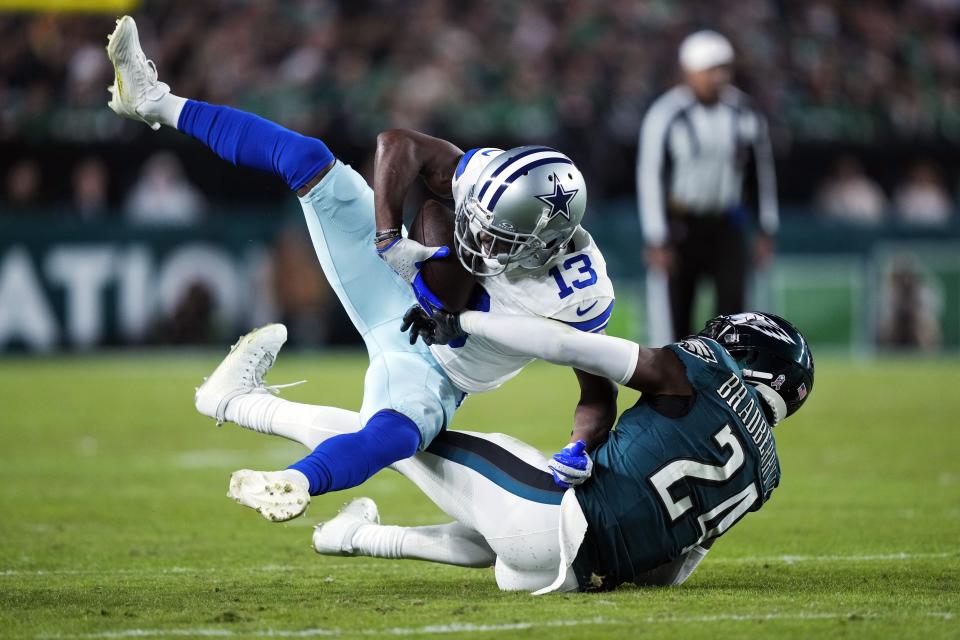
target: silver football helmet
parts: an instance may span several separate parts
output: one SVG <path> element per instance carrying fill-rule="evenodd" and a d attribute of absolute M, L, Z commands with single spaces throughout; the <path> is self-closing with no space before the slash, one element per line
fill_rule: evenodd
<path fill-rule="evenodd" d="M 467 270 L 477 276 L 495 276 L 517 267 L 532 269 L 540 267 L 562 252 L 582 220 L 586 206 L 587 191 L 583 176 L 569 157 L 549 147 L 537 146 L 521 146 L 502 152 L 485 167 L 456 212 L 455 225 L 455 248 L 460 261 Z"/>

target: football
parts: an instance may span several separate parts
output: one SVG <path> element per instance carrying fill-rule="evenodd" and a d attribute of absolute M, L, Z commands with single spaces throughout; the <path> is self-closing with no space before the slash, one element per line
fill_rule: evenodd
<path fill-rule="evenodd" d="M 423 265 L 422 272 L 424 280 L 429 288 L 440 300 L 448 311 L 458 312 L 463 310 L 469 300 L 477 279 L 464 268 L 455 254 L 454 239 L 454 213 L 439 201 L 428 199 L 424 203 L 409 228 L 408 237 L 426 246 L 438 246 L 447 245 L 450 249 L 450 254 L 445 258 L 428 261 Z"/>

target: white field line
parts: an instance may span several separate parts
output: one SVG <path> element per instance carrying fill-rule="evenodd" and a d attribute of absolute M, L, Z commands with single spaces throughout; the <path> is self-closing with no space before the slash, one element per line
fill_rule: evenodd
<path fill-rule="evenodd" d="M 376 636 L 391 635 L 399 636 L 435 634 L 451 634 L 477 632 L 494 632 L 543 628 L 569 627 L 584 625 L 601 625 L 618 622 L 600 617 L 578 620 L 562 620 L 542 622 L 524 622 L 501 624 L 480 625 L 465 623 L 456 623 L 418 627 L 395 627 L 383 629 L 364 629 L 352 631 L 344 631 L 338 628 L 317 628 L 290 630 L 269 628 L 264 630 L 248 631 L 236 631 L 221 628 L 151 629 L 132 629 L 81 634 L 62 635 L 56 634 L 35 636 L 40 640 L 65 640 L 187 636 L 222 637 L 290 637 L 294 638 L 351 636 L 356 635 Z"/>
<path fill-rule="evenodd" d="M 122 568 L 26 570 L 10 569 L 0 569 L 0 576 L 89 575 L 146 575 L 150 576 L 172 574 L 205 573 L 209 574 L 242 572 L 259 573 L 285 573 L 304 570 L 304 565 L 264 565 L 257 567 L 245 567 L 225 571 L 214 567 L 175 567 L 151 569 L 126 569 Z M 904 561 L 950 558 L 960 558 L 960 551 L 933 553 L 905 553 L 854 555 L 802 555 L 760 556 L 732 558 L 710 558 L 708 564 L 780 563 L 789 565 L 805 562 L 871 562 Z M 356 562 L 342 562 L 328 563 L 324 562 L 315 565 L 318 570 L 356 569 Z M 391 562 L 377 565 L 378 567 L 399 569 L 403 567 L 403 563 Z"/>
<path fill-rule="evenodd" d="M 441 635 L 475 633 L 490 633 L 510 631 L 564 627 L 647 623 L 656 624 L 723 622 L 802 621 L 867 619 L 871 620 L 922 617 L 948 621 L 954 619 L 954 614 L 947 612 L 918 612 L 901 615 L 886 613 L 831 612 L 782 613 L 754 614 L 730 614 L 648 617 L 644 619 L 622 620 L 599 617 L 576 620 L 562 620 L 542 622 L 521 622 L 501 624 L 483 624 L 457 623 L 433 625 L 418 627 L 394 627 L 382 629 L 367 629 L 347 631 L 337 628 L 281 629 L 272 628 L 249 631 L 236 631 L 222 628 L 206 627 L 175 629 L 129 629 L 80 634 L 50 634 L 35 636 L 40 640 L 79 640 L 176 637 L 265 637 L 298 638 L 354 636 L 376 636 Z"/>
<path fill-rule="evenodd" d="M 258 567 L 243 567 L 225 570 L 221 568 L 211 567 L 175 567 L 151 569 L 138 569 L 116 568 L 92 569 L 8 570 L 0 570 L 0 578 L 7 576 L 87 575 L 152 576 L 174 574 L 207 574 L 211 575 L 241 573 L 277 573 L 302 572 L 305 566 L 266 565 Z M 318 573 L 323 573 L 323 570 L 348 569 L 357 569 L 357 563 L 318 563 Z M 392 568 L 400 570 L 394 562 Z"/>
<path fill-rule="evenodd" d="M 792 564 L 803 562 L 867 562 L 902 561 L 956 557 L 960 557 L 960 550 L 951 552 L 927 553 L 909 553 L 903 552 L 886 554 L 818 555 L 798 555 L 762 556 L 723 558 L 712 559 L 712 563 L 722 563 L 737 564 L 766 562 Z"/>
<path fill-rule="evenodd" d="M 175 467 L 186 469 L 202 469 L 235 468 L 250 464 L 251 459 L 260 463 L 289 463 L 290 458 L 297 456 L 291 453 L 290 448 L 273 446 L 259 451 L 255 454 L 242 450 L 220 449 L 215 448 L 207 449 L 186 450 L 172 455 L 168 458 Z"/>

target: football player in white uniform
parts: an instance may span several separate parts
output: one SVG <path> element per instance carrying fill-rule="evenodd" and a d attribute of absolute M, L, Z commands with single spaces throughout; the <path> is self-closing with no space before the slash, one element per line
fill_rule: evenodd
<path fill-rule="evenodd" d="M 239 471 L 232 476 L 230 495 L 273 521 L 300 516 L 312 496 L 356 486 L 378 471 L 423 449 L 445 428 L 466 394 L 494 389 L 533 359 L 475 337 L 432 348 L 410 342 L 398 329 L 406 309 L 418 300 L 429 309 L 439 303 L 418 276 L 422 262 L 448 254 L 449 247 L 426 247 L 404 236 L 401 223 L 403 198 L 419 175 L 438 196 L 453 196 L 457 209 L 454 248 L 465 267 L 482 280 L 470 307 L 557 319 L 584 331 L 603 331 L 613 310 L 613 292 L 601 254 L 580 223 L 586 207 L 586 187 L 581 174 L 568 157 L 548 147 L 461 150 L 449 142 L 408 130 L 392 130 L 379 135 L 373 191 L 358 173 L 335 158 L 322 141 L 302 136 L 254 115 L 173 95 L 142 51 L 133 18 L 120 18 L 106 48 L 116 73 L 109 107 L 120 115 L 144 122 L 156 130 L 165 125 L 198 139 L 223 158 L 235 164 L 275 173 L 297 193 L 318 258 L 330 283 L 365 342 L 370 359 L 357 429 L 322 441 L 310 455 L 285 470 L 273 472 Z M 197 410 L 221 422 L 230 421 L 250 429 L 303 441 L 301 433 L 340 416 L 342 410 L 283 401 L 263 381 L 287 336 L 283 325 L 273 325 L 245 336 L 195 394 Z M 589 454 L 572 444 L 581 439 L 593 448 L 605 439 L 616 416 L 616 385 L 602 377 L 577 370 L 581 391 L 570 444 L 551 461 L 556 481 L 563 486 L 578 484 L 591 474 Z M 286 509 L 263 509 L 264 498 L 280 493 L 289 498 Z"/>
<path fill-rule="evenodd" d="M 584 213 L 586 196 L 582 178 L 568 157 L 548 147 L 528 146 L 505 151 L 493 148 L 472 149 L 458 157 L 451 188 L 456 210 L 456 250 L 465 268 L 481 278 L 479 294 L 469 303 L 472 310 L 537 316 L 559 320 L 584 331 L 599 332 L 606 328 L 614 306 L 614 294 L 602 255 L 587 231 L 578 224 Z M 494 389 L 519 373 L 534 358 L 502 348 L 479 336 L 430 349 L 456 386 L 470 394 Z M 544 227 L 535 234 L 535 244 L 519 230 L 536 228 L 539 223 Z M 423 283 L 415 279 L 414 288 L 420 292 Z"/>

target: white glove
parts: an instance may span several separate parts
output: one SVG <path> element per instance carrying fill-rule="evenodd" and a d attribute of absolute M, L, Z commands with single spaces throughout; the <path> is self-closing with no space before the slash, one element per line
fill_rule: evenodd
<path fill-rule="evenodd" d="M 551 470 L 556 484 L 563 488 L 580 485 L 588 479 L 592 473 L 593 461 L 586 452 L 586 446 L 583 440 L 578 441 L 567 445 L 548 462 L 548 466 Z"/>
<path fill-rule="evenodd" d="M 401 277 L 408 282 L 412 282 L 421 268 L 423 263 L 430 260 L 444 258 L 449 255 L 450 250 L 448 246 L 432 247 L 427 247 L 411 239 L 398 235 L 384 247 L 378 247 L 377 251 L 381 258 Z"/>

